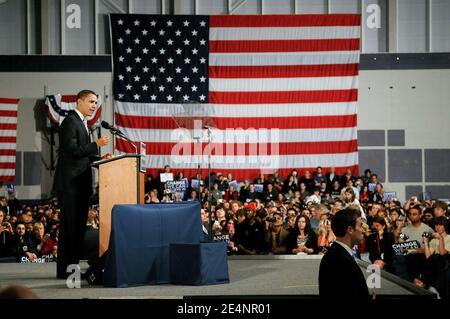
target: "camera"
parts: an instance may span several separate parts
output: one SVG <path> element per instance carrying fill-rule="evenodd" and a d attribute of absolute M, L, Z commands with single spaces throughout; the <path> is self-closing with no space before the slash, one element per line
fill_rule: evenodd
<path fill-rule="evenodd" d="M 428 232 L 424 232 L 422 235 L 423 238 L 430 238 L 430 234 Z"/>
<path fill-rule="evenodd" d="M 268 217 L 267 216 L 266 221 L 271 222 L 275 222 L 276 220 L 276 218 L 274 217 Z"/>
<path fill-rule="evenodd" d="M 404 234 L 405 233 L 401 233 L 400 232 L 399 237 L 402 241 L 407 241 L 409 238 L 410 237 Z"/>
<path fill-rule="evenodd" d="M 328 249 L 326 248 L 328 247 L 323 246 L 319 246 L 318 251 L 319 249 L 319 253 L 326 253 Z"/>
<path fill-rule="evenodd" d="M 322 225 L 327 226 L 331 223 L 330 220 L 326 219 L 322 220 L 321 220 L 319 224 Z"/>
<path fill-rule="evenodd" d="M 377 233 L 377 229 L 373 226 L 370 227 L 370 232 L 373 233 Z"/>
<path fill-rule="evenodd" d="M 8 222 L 3 222 L 2 224 L 3 228 L 4 226 L 5 228 L 10 226 L 10 223 Z"/>

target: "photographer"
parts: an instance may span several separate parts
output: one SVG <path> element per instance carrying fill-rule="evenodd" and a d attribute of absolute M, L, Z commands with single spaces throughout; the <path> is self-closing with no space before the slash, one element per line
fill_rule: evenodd
<path fill-rule="evenodd" d="M 336 239 L 336 237 L 333 232 L 331 226 L 331 222 L 329 219 L 325 219 L 320 222 L 319 227 L 318 245 L 319 247 L 318 249 L 320 254 L 324 254 L 333 243 Z"/>
<path fill-rule="evenodd" d="M 372 263 L 380 268 L 389 271 L 391 270 L 392 260 L 394 252 L 392 246 L 394 243 L 394 238 L 393 234 L 387 231 L 385 219 L 377 216 L 373 220 L 371 229 L 371 233 L 366 239 L 366 249 L 369 253 L 369 258 Z"/>
<path fill-rule="evenodd" d="M 406 218 L 404 215 L 400 215 L 393 223 L 393 228 L 392 232 L 394 236 L 394 239 L 395 243 L 403 242 L 405 240 L 400 237 L 404 237 L 404 233 L 403 235 L 402 230 L 406 225 Z"/>
<path fill-rule="evenodd" d="M 227 253 L 228 255 L 232 255 L 236 253 L 238 249 L 235 245 L 234 241 L 235 227 L 235 222 L 233 219 L 230 219 L 222 221 L 221 226 L 222 224 L 222 230 L 221 232 L 222 240 L 227 242 Z"/>
<path fill-rule="evenodd" d="M 345 202 L 345 208 L 354 207 L 358 207 L 359 210 L 361 214 L 361 218 L 363 222 L 367 222 L 367 218 L 363 208 L 362 207 L 358 199 L 356 198 L 354 190 L 352 187 L 347 187 L 342 190 L 343 195 Z"/>
<path fill-rule="evenodd" d="M 4 218 L 5 214 L 3 210 L 0 210 L 0 258 L 5 257 L 12 256 L 12 253 L 10 247 L 10 243 L 13 232 L 12 226 L 11 223 L 4 221 Z"/>
<path fill-rule="evenodd" d="M 409 211 L 410 207 L 412 207 L 416 205 L 420 204 L 418 200 L 417 196 L 411 196 L 409 200 L 405 202 L 404 206 L 404 210 L 407 211 Z"/>

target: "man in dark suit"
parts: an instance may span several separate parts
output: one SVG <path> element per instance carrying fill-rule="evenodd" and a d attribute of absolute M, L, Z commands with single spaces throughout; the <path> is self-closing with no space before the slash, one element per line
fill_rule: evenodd
<path fill-rule="evenodd" d="M 94 161 L 99 159 L 98 154 L 98 147 L 102 147 L 108 144 L 110 138 L 106 136 L 98 138 L 95 142 L 91 142 L 87 125 L 87 117 L 93 114 L 97 106 L 97 96 L 94 91 L 84 90 L 77 94 L 77 108 L 71 111 L 63 121 L 59 129 L 59 157 L 54 180 L 54 186 L 61 204 L 61 211 L 57 258 L 57 278 L 64 279 L 68 277 L 67 267 L 72 264 L 78 264 L 82 254 L 90 197 L 92 192 L 92 177 L 90 164 Z M 111 158 L 112 154 L 107 154 L 102 158 Z"/>
<path fill-rule="evenodd" d="M 360 268 L 354 259 L 352 253 L 352 248 L 362 242 L 363 238 L 363 233 L 361 227 L 362 223 L 361 218 L 357 211 L 350 209 L 345 209 L 336 213 L 331 222 L 332 229 L 336 237 L 336 240 L 327 251 L 321 261 L 319 273 L 319 293 L 321 298 L 326 299 L 369 300 L 369 293 L 365 278 Z"/>

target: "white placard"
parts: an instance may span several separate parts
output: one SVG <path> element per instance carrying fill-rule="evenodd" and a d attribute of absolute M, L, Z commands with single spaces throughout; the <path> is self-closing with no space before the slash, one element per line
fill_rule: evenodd
<path fill-rule="evenodd" d="M 160 181 L 163 182 L 172 181 L 174 180 L 173 175 L 173 173 L 160 173 Z"/>

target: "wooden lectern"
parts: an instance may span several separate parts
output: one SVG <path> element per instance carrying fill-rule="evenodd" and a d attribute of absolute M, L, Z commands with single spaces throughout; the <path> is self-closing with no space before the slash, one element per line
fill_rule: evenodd
<path fill-rule="evenodd" d="M 100 223 L 99 230 L 99 256 L 102 256 L 104 252 L 108 250 L 111 226 L 111 219 L 112 209 L 115 204 L 140 204 L 144 203 L 144 184 L 145 172 L 140 171 L 140 156 L 135 154 L 127 155 L 114 156 L 113 158 L 95 162 L 91 165 L 99 168 L 99 219 Z"/>

